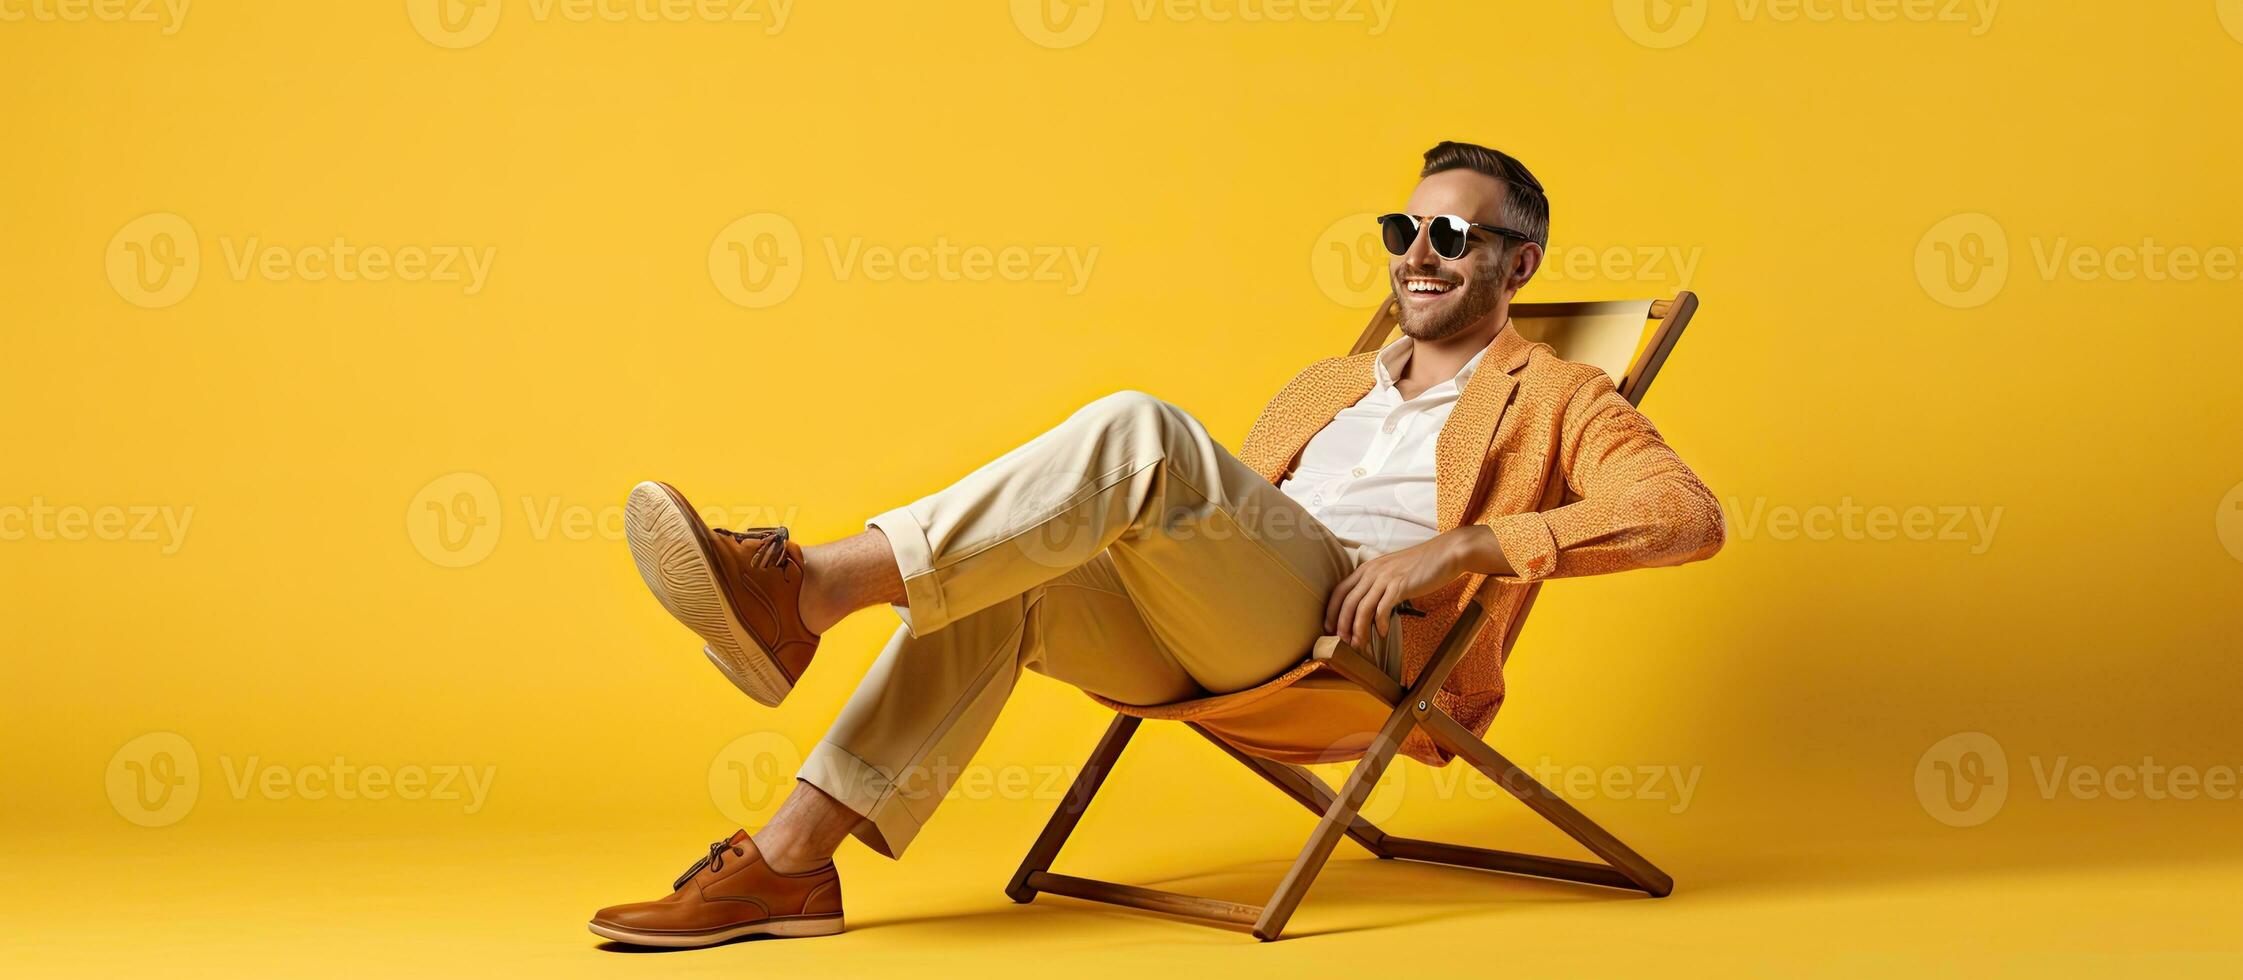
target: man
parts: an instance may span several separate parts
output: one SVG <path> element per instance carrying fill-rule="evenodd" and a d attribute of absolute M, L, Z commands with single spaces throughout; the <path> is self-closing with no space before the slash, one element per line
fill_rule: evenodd
<path fill-rule="evenodd" d="M 1475 645 L 1437 697 L 1457 720 L 1483 732 L 1502 697 L 1500 642 L 1534 580 L 1699 560 L 1720 548 L 1724 530 L 1716 500 L 1597 368 L 1567 362 L 1512 330 L 1507 311 L 1544 256 L 1549 210 L 1540 183 L 1506 153 L 1447 141 L 1429 150 L 1406 212 L 1381 218 L 1403 336 L 1379 352 L 1312 364 L 1272 400 L 1235 457 L 1183 410 L 1134 391 L 1110 395 L 940 492 L 870 519 L 863 533 L 803 549 L 781 528 L 707 529 L 675 488 L 648 482 L 631 491 L 626 519 L 632 553 L 645 582 L 731 681 L 763 704 L 776 705 L 813 661 L 820 635 L 854 610 L 889 603 L 903 620 L 765 828 L 714 843 L 661 900 L 601 909 L 589 927 L 607 938 L 648 945 L 700 947 L 751 934 L 798 936 L 838 933 L 844 920 L 832 853 L 852 833 L 883 855 L 900 856 L 987 733 L 1023 668 L 1035 669 L 1118 705 L 1159 705 L 1256 688 L 1298 666 L 1320 635 L 1338 634 L 1406 683 L 1465 604 L 1479 600 L 1491 611 Z M 1569 503 L 1542 511 L 1544 488 L 1563 478 Z M 1403 751 L 1428 761 L 1447 761 L 1421 743 Z"/>

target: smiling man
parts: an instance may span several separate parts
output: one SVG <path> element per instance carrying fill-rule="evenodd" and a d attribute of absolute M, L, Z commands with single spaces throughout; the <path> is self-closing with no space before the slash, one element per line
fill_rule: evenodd
<path fill-rule="evenodd" d="M 1438 698 L 1456 719 L 1483 733 L 1502 698 L 1500 643 L 1533 581 L 1692 561 L 1718 550 L 1724 531 L 1717 501 L 1597 368 L 1564 361 L 1511 328 L 1508 307 L 1543 259 L 1550 208 L 1540 183 L 1514 158 L 1483 146 L 1445 141 L 1429 151 L 1405 210 L 1379 219 L 1403 336 L 1380 351 L 1312 364 L 1275 396 L 1234 456 L 1184 410 L 1137 392 L 1111 394 L 942 491 L 870 519 L 863 533 L 804 549 L 783 528 L 709 529 L 675 487 L 645 482 L 630 492 L 626 518 L 631 549 L 645 583 L 732 683 L 763 704 L 777 705 L 814 660 L 821 635 L 851 612 L 886 603 L 903 621 L 803 768 L 778 813 L 752 837 L 743 829 L 714 844 L 657 900 L 601 909 L 589 925 L 601 937 L 651 946 L 702 946 L 752 934 L 807 936 L 842 930 L 840 884 L 830 856 L 852 833 L 881 854 L 900 857 L 982 742 L 1023 669 L 1034 669 L 1119 705 L 1159 705 L 1247 690 L 1288 675 L 1322 634 L 1338 634 L 1406 684 L 1469 601 L 1491 610 L 1473 646 Z M 1550 481 L 1564 481 L 1563 500 L 1542 510 Z M 1405 753 L 1442 762 L 1425 744 L 1407 744 Z M 1490 576 L 1497 586 L 1474 600 L 1469 589 Z"/>

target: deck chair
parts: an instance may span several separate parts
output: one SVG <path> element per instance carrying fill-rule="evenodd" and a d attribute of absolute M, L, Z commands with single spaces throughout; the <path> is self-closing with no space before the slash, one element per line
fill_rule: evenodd
<path fill-rule="evenodd" d="M 1049 868 L 1143 719 L 1118 712 L 1006 888 L 1009 898 L 1024 904 L 1044 892 L 1251 929 L 1262 942 L 1276 940 L 1343 835 L 1380 858 L 1429 862 L 1667 895 L 1674 885 L 1670 877 L 1517 766 L 1431 702 L 1468 648 L 1486 616 L 1483 605 L 1474 600 L 1456 621 L 1416 680 L 1406 688 L 1336 636 L 1320 638 L 1308 655 L 1321 667 L 1294 685 L 1302 690 L 1344 688 L 1343 698 L 1362 697 L 1369 746 L 1337 792 L 1308 769 L 1245 752 L 1193 720 L 1187 725 L 1283 793 L 1322 817 L 1266 904 L 1258 906 L 1054 873 Z M 1469 764 L 1603 861 L 1598 863 L 1458 845 L 1387 834 L 1358 816 L 1360 809 L 1414 727 Z M 1523 338 L 1551 345 L 1561 357 L 1604 368 L 1628 402 L 1638 405 L 1697 308 L 1696 295 L 1682 290 L 1669 300 L 1514 304 L 1511 319 Z M 1390 297 L 1368 323 L 1350 353 L 1371 351 L 1383 346 L 1398 320 L 1397 302 Z M 1530 591 L 1503 644 L 1507 655 L 1535 599 Z M 1556 507 L 1565 482 L 1557 479 L 1541 508 Z"/>

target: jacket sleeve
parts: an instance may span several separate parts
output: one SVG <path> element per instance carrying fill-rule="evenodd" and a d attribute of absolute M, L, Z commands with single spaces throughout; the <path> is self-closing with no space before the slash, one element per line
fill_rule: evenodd
<path fill-rule="evenodd" d="M 1723 544 L 1726 526 L 1717 500 L 1660 436 L 1649 420 L 1617 393 L 1609 379 L 1599 371 L 1574 391 L 1565 413 L 1554 463 L 1573 500 L 1551 510 L 1494 516 L 1486 521 L 1515 573 L 1500 580 L 1524 582 L 1680 564 L 1712 556 Z"/>

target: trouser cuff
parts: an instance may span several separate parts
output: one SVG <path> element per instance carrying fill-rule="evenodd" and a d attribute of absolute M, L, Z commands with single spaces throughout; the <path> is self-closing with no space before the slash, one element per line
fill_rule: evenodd
<path fill-rule="evenodd" d="M 867 520 L 867 526 L 878 528 L 887 538 L 906 591 L 906 603 L 893 607 L 905 627 L 915 637 L 938 630 L 950 623 L 951 619 L 933 567 L 933 551 L 924 525 L 905 508 L 896 508 Z"/>
<path fill-rule="evenodd" d="M 876 767 L 830 741 L 821 741 L 810 751 L 796 777 L 821 791 L 865 819 L 853 833 L 867 846 L 885 856 L 898 859 L 922 827 L 922 820 L 908 809 L 904 795 L 895 792 L 892 780 Z"/>

